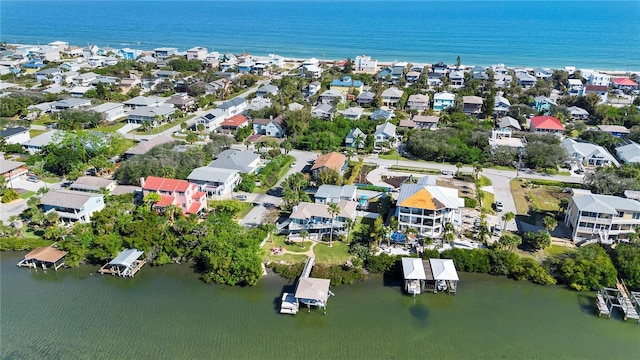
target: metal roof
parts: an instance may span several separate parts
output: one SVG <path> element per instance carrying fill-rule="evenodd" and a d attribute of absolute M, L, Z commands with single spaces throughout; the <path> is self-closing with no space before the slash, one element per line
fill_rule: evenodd
<path fill-rule="evenodd" d="M 330 279 L 306 278 L 300 278 L 295 294 L 296 298 L 301 299 L 318 300 L 316 301 L 326 302 L 329 295 Z"/>
<path fill-rule="evenodd" d="M 459 279 L 453 260 L 449 259 L 429 259 L 434 279 L 437 280 L 453 280 L 458 281 Z"/>
<path fill-rule="evenodd" d="M 91 198 L 104 196 L 101 194 L 75 191 L 71 190 L 51 190 L 42 196 L 41 200 L 41 204 L 45 206 L 62 207 L 72 209 L 81 209 Z"/>
<path fill-rule="evenodd" d="M 113 260 L 109 262 L 109 265 L 119 265 L 129 267 L 141 256 L 142 256 L 143 252 L 136 249 L 128 249 L 119 253 Z"/>
<path fill-rule="evenodd" d="M 232 176 L 238 172 L 238 170 L 206 166 L 204 167 L 195 168 L 187 177 L 188 180 L 195 181 L 215 182 L 220 183 L 224 183 Z"/>
<path fill-rule="evenodd" d="M 425 271 L 423 264 L 422 259 L 418 258 L 402 258 L 402 263 L 403 269 L 404 279 L 411 280 L 426 280 L 426 276 Z"/>

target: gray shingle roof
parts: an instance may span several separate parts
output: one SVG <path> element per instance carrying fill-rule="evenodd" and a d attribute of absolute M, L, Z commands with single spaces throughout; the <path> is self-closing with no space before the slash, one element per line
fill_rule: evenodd
<path fill-rule="evenodd" d="M 606 214 L 617 215 L 618 211 L 622 211 L 626 210 L 629 211 L 640 212 L 640 202 L 633 200 L 615 196 L 605 195 L 588 194 L 582 195 L 573 196 L 572 198 L 578 210 L 583 211 L 593 212 Z"/>
<path fill-rule="evenodd" d="M 187 176 L 187 180 L 194 181 L 215 182 L 220 183 L 224 183 L 229 177 L 238 172 L 238 170 L 207 166 L 203 167 L 196 168 Z"/>
<path fill-rule="evenodd" d="M 40 204 L 57 207 L 63 207 L 71 209 L 81 209 L 92 197 L 102 197 L 103 195 L 94 193 L 82 192 L 67 190 L 51 190 L 42 196 Z"/>
<path fill-rule="evenodd" d="M 219 154 L 219 156 L 209 164 L 209 167 L 237 170 L 242 173 L 250 173 L 255 170 L 251 165 L 251 164 L 261 157 L 251 151 L 244 151 L 229 149 Z"/>

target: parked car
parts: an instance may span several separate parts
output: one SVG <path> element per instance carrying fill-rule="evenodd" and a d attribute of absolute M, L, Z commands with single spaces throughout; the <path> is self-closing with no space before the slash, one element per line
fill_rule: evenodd
<path fill-rule="evenodd" d="M 501 212 L 502 212 L 504 207 L 502 202 L 498 201 L 496 202 L 495 203 L 495 207 L 496 211 Z"/>
<path fill-rule="evenodd" d="M 297 166 L 297 162 L 293 162 L 290 164 L 290 168 L 295 168 L 293 167 Z"/>
<path fill-rule="evenodd" d="M 494 227 L 493 231 L 493 235 L 498 237 L 501 236 L 501 226 L 500 224 L 496 224 Z"/>
<path fill-rule="evenodd" d="M 246 201 L 247 200 L 247 196 L 245 195 L 238 195 L 234 196 L 234 199 L 242 201 Z"/>
<path fill-rule="evenodd" d="M 35 183 L 38 183 L 40 180 L 37 176 L 33 175 L 32 176 L 28 176 L 26 179 L 27 181 Z"/>

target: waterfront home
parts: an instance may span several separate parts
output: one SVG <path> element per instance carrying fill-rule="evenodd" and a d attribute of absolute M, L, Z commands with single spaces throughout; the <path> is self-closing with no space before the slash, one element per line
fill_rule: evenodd
<path fill-rule="evenodd" d="M 156 107 L 164 105 L 167 99 L 162 97 L 154 96 L 138 96 L 123 102 L 125 108 L 130 109 L 134 109 L 144 107 Z"/>
<path fill-rule="evenodd" d="M 248 106 L 248 103 L 246 99 L 242 97 L 237 97 L 232 99 L 225 102 L 217 108 L 224 111 L 230 116 L 234 115 L 244 112 Z"/>
<path fill-rule="evenodd" d="M 0 176 L 2 176 L 7 184 L 10 185 L 12 180 L 21 178 L 28 173 L 28 168 L 26 167 L 24 162 L 13 161 L 0 158 Z"/>
<path fill-rule="evenodd" d="M 374 92 L 368 91 L 364 91 L 359 94 L 356 98 L 356 102 L 357 102 L 359 106 L 364 106 L 373 103 L 374 99 L 376 95 Z"/>
<path fill-rule="evenodd" d="M 160 123 L 170 119 L 175 112 L 176 109 L 171 105 L 161 105 L 163 106 L 147 107 L 143 107 L 137 108 L 127 113 L 127 122 L 131 124 L 140 124 L 149 123 L 153 127 L 157 127 Z"/>
<path fill-rule="evenodd" d="M 529 74 L 525 71 L 519 71 L 521 72 L 516 72 L 516 76 L 518 84 L 524 88 L 527 88 L 531 87 L 536 84 L 537 80 L 535 77 Z"/>
<path fill-rule="evenodd" d="M 438 63 L 432 65 L 431 68 L 431 72 L 434 73 L 442 75 L 446 74 L 448 70 L 448 66 L 442 62 L 438 62 Z"/>
<path fill-rule="evenodd" d="M 366 136 L 360 129 L 356 127 L 350 130 L 350 131 L 346 136 L 344 140 L 346 147 L 353 148 L 357 148 L 359 149 L 364 148 Z"/>
<path fill-rule="evenodd" d="M 120 252 L 115 258 L 98 270 L 99 273 L 116 275 L 124 277 L 133 277 L 142 267 L 147 262 L 138 259 L 143 255 L 143 252 L 136 249 L 127 249 Z"/>
<path fill-rule="evenodd" d="M 256 90 L 256 96 L 259 97 L 266 97 L 270 95 L 275 96 L 277 95 L 279 90 L 277 86 L 269 84 L 262 86 Z"/>
<path fill-rule="evenodd" d="M 186 59 L 189 60 L 198 60 L 203 61 L 207 59 L 208 49 L 204 47 L 201 47 L 197 46 L 199 47 L 194 47 L 187 50 L 186 53 Z"/>
<path fill-rule="evenodd" d="M 322 184 L 318 189 L 314 197 L 314 203 L 319 204 L 338 203 L 342 200 L 351 201 L 356 201 L 356 197 L 357 187 L 353 185 L 348 185 L 338 186 L 334 185 Z"/>
<path fill-rule="evenodd" d="M 238 114 L 226 119 L 221 123 L 220 127 L 217 131 L 223 134 L 235 134 L 238 129 L 249 126 L 249 120 L 246 116 L 242 114 Z"/>
<path fill-rule="evenodd" d="M 371 120 L 376 121 L 385 120 L 383 121 L 388 121 L 392 119 L 394 115 L 391 111 L 382 109 L 379 109 L 374 111 L 370 117 Z"/>
<path fill-rule="evenodd" d="M 357 120 L 361 118 L 364 113 L 364 109 L 359 107 L 350 107 L 348 108 L 342 112 L 342 115 L 346 118 L 352 120 Z"/>
<path fill-rule="evenodd" d="M 320 93 L 319 102 L 321 104 L 328 104 L 333 105 L 344 102 L 345 100 L 345 96 L 341 91 L 328 89 L 321 94 Z"/>
<path fill-rule="evenodd" d="M 373 59 L 369 56 L 364 55 L 360 55 L 355 57 L 354 64 L 354 72 L 359 73 L 375 74 L 377 70 L 378 64 L 377 60 Z"/>
<path fill-rule="evenodd" d="M 61 58 L 59 50 L 57 47 L 47 46 L 42 46 L 32 50 L 29 54 L 29 57 L 33 58 L 37 58 L 43 61 L 54 62 L 60 61 Z"/>
<path fill-rule="evenodd" d="M 160 195 L 160 200 L 154 204 L 154 210 L 163 211 L 169 206 L 175 206 L 181 209 L 184 214 L 199 214 L 207 208 L 206 193 L 198 190 L 198 185 L 182 180 L 173 179 L 150 176 L 147 179 L 141 178 L 140 183 L 144 197 L 150 193 L 156 193 Z"/>
<path fill-rule="evenodd" d="M 208 111 L 202 115 L 197 118 L 195 122 L 197 127 L 198 124 L 202 124 L 205 126 L 205 130 L 209 131 L 213 131 L 217 129 L 220 125 L 228 116 L 226 112 L 220 109 L 216 108 Z"/>
<path fill-rule="evenodd" d="M 597 94 L 600 98 L 600 104 L 605 104 L 608 100 L 608 90 L 609 92 L 608 86 L 602 85 L 585 85 L 582 90 L 579 94 L 579 96 L 586 96 L 589 94 Z"/>
<path fill-rule="evenodd" d="M 84 192 L 89 192 L 94 193 L 103 194 L 103 192 L 111 193 L 115 188 L 117 186 L 117 182 L 115 180 L 109 179 L 93 176 L 82 176 L 77 179 L 69 186 L 69 190 Z"/>
<path fill-rule="evenodd" d="M 69 47 L 69 43 L 64 41 L 60 41 L 59 40 L 48 43 L 47 45 L 56 49 L 56 51 L 61 52 L 68 48 Z"/>
<path fill-rule="evenodd" d="M 533 73 L 536 78 L 541 79 L 545 81 L 549 81 L 552 78 L 553 72 L 552 70 L 538 67 L 533 70 Z"/>
<path fill-rule="evenodd" d="M 497 95 L 494 98 L 494 116 L 498 117 L 507 115 L 511 105 L 509 100 L 503 96 Z"/>
<path fill-rule="evenodd" d="M 385 67 L 378 72 L 378 78 L 384 81 L 387 81 L 391 79 L 391 75 L 393 71 L 392 68 L 387 66 L 388 67 Z"/>
<path fill-rule="evenodd" d="M 87 45 L 82 48 L 82 55 L 84 58 L 88 58 L 97 55 L 99 48 L 98 46 L 94 45 Z"/>
<path fill-rule="evenodd" d="M 561 122 L 557 118 L 550 116 L 535 116 L 530 119 L 530 132 L 543 134 L 550 133 L 558 136 L 562 136 L 565 129 Z"/>
<path fill-rule="evenodd" d="M 638 89 L 638 84 L 629 78 L 624 77 L 622 78 L 612 78 L 611 82 L 614 88 L 623 90 L 623 91 L 627 92 Z"/>
<path fill-rule="evenodd" d="M 428 73 L 427 76 L 427 85 L 433 87 L 443 86 L 444 84 L 442 80 L 442 74 L 438 73 Z"/>
<path fill-rule="evenodd" d="M 434 102 L 433 109 L 436 111 L 442 111 L 446 109 L 454 106 L 455 100 L 455 94 L 447 92 L 443 92 L 434 94 Z"/>
<path fill-rule="evenodd" d="M 152 138 L 147 141 L 142 141 L 125 151 L 124 156 L 126 160 L 136 155 L 140 155 L 148 153 L 152 149 L 157 146 L 176 141 L 178 140 L 174 138 L 169 136 L 164 136 L 160 135 L 162 136 L 157 136 Z"/>
<path fill-rule="evenodd" d="M 47 267 L 51 267 L 57 271 L 60 267 L 64 266 L 63 258 L 66 256 L 68 252 L 60 250 L 51 246 L 39 247 L 26 254 L 23 260 L 20 261 L 17 265 L 21 267 L 30 267 L 34 268 L 42 267 L 42 269 L 46 269 Z"/>
<path fill-rule="evenodd" d="M 0 132 L 0 139 L 7 145 L 16 144 L 20 144 L 27 141 L 31 139 L 29 129 L 19 126 L 13 127 L 5 129 Z"/>
<path fill-rule="evenodd" d="M 40 85 L 44 81 L 48 81 L 55 84 L 61 84 L 63 79 L 63 71 L 59 68 L 49 68 L 41 70 L 35 72 L 36 80 Z"/>
<path fill-rule="evenodd" d="M 576 106 L 572 106 L 567 108 L 567 110 L 571 115 L 572 119 L 583 120 L 587 120 L 589 116 L 589 113 L 584 109 Z"/>
<path fill-rule="evenodd" d="M 486 68 L 481 66 L 475 66 L 470 70 L 471 78 L 477 80 L 486 81 L 489 79 Z"/>
<path fill-rule="evenodd" d="M 299 233 L 302 229 L 306 230 L 310 233 L 321 233 L 330 231 L 333 228 L 335 232 L 341 230 L 345 226 L 347 219 L 355 220 L 357 211 L 357 202 L 353 201 L 340 200 L 337 204 L 340 210 L 332 222 L 333 217 L 329 210 L 328 204 L 321 204 L 302 202 L 293 207 L 289 220 L 288 230 L 292 233 Z"/>
<path fill-rule="evenodd" d="M 425 116 L 423 115 L 417 115 L 412 118 L 412 120 L 416 125 L 418 128 L 423 129 L 435 130 L 438 128 L 439 118 L 438 116 L 430 115 Z"/>
<path fill-rule="evenodd" d="M 573 161 L 584 166 L 595 168 L 595 167 L 614 166 L 619 167 L 620 165 L 616 159 L 602 146 L 586 142 L 577 141 L 570 138 L 566 138 L 562 140 L 562 145 Z"/>
<path fill-rule="evenodd" d="M 421 73 L 417 71 L 409 71 L 405 76 L 406 81 L 410 83 L 412 83 L 418 81 L 421 75 Z"/>
<path fill-rule="evenodd" d="M 57 130 L 49 131 L 36 136 L 25 142 L 21 143 L 22 147 L 26 150 L 32 155 L 41 151 L 43 147 L 52 143 L 56 143 L 60 141 L 63 133 Z"/>
<path fill-rule="evenodd" d="M 419 179 L 416 184 L 404 183 L 400 188 L 395 215 L 398 220 L 398 231 L 404 231 L 409 228 L 417 230 L 418 234 L 433 237 L 437 237 L 442 235 L 445 223 L 450 222 L 457 226 L 461 224 L 462 209 L 464 208 L 464 200 L 458 197 L 458 190 L 454 188 L 448 188 L 435 185 L 435 178 L 427 176 Z"/>
<path fill-rule="evenodd" d="M 312 82 L 303 88 L 302 92 L 304 97 L 306 98 L 314 95 L 318 93 L 321 88 L 321 83 L 316 81 Z"/>
<path fill-rule="evenodd" d="M 318 59 L 314 58 L 309 59 L 304 61 L 300 68 L 300 74 L 314 78 L 319 78 L 322 74 L 322 68 L 320 67 L 320 63 Z"/>
<path fill-rule="evenodd" d="M 345 95 L 356 89 L 360 94 L 363 90 L 363 82 L 359 80 L 354 80 L 349 76 L 345 76 L 341 79 L 335 79 L 328 85 L 331 90 L 339 91 Z"/>
<path fill-rule="evenodd" d="M 552 106 L 558 105 L 554 101 L 545 96 L 538 96 L 534 98 L 534 102 L 533 107 L 539 112 L 549 112 Z"/>
<path fill-rule="evenodd" d="M 608 87 L 611 81 L 611 77 L 609 75 L 597 72 L 598 71 L 591 71 L 583 70 L 582 73 L 583 77 L 586 77 L 588 86 L 589 85 L 591 85 Z"/>
<path fill-rule="evenodd" d="M 123 49 L 119 49 L 116 55 L 120 57 L 125 60 L 134 60 L 138 58 L 142 53 L 142 51 L 140 50 L 128 48 L 121 48 Z"/>
<path fill-rule="evenodd" d="M 599 131 L 608 133 L 609 134 L 615 137 L 621 138 L 625 138 L 626 137 L 630 134 L 630 130 L 625 127 L 626 126 L 618 125 L 598 125 L 598 127 Z"/>
<path fill-rule="evenodd" d="M 284 137 L 285 133 L 284 118 L 282 114 L 274 118 L 272 115 L 269 119 L 263 118 L 257 118 L 253 120 L 253 129 L 254 133 L 268 136 L 278 138 Z"/>
<path fill-rule="evenodd" d="M 449 87 L 455 89 L 459 89 L 463 87 L 465 82 L 464 75 L 464 71 L 462 70 L 454 70 L 449 73 Z"/>
<path fill-rule="evenodd" d="M 615 241 L 628 240 L 630 234 L 634 233 L 636 229 L 640 224 L 640 202 L 616 196 L 592 194 L 589 190 L 582 190 L 574 189 L 566 213 L 564 221 L 571 231 L 570 239 L 575 242 L 584 241 L 596 241 L 609 244 Z"/>
<path fill-rule="evenodd" d="M 421 293 L 422 289 L 427 278 L 425 272 L 422 258 L 408 258 L 404 257 L 401 259 L 402 263 L 404 283 L 404 290 L 409 294 L 415 295 Z"/>
<path fill-rule="evenodd" d="M 630 140 L 627 140 L 622 143 L 617 145 L 615 149 L 617 157 L 620 159 L 625 163 L 640 163 L 640 145 Z"/>
<path fill-rule="evenodd" d="M 313 108 L 311 112 L 312 116 L 313 116 L 319 119 L 326 120 L 331 120 L 333 117 L 334 112 L 334 108 L 331 104 L 327 104 L 323 103 Z"/>
<path fill-rule="evenodd" d="M 214 196 L 225 197 L 230 195 L 236 185 L 240 184 L 241 178 L 239 170 L 207 166 L 195 168 L 187 177 L 187 180 L 191 183 L 197 184 L 199 187 L 199 191 L 205 192 L 209 196 Z"/>
<path fill-rule="evenodd" d="M 408 63 L 407 62 L 399 61 L 394 61 L 392 64 L 391 68 L 392 70 L 391 75 L 392 79 L 399 79 L 403 77 L 404 77 L 405 72 L 408 65 Z"/>
<path fill-rule="evenodd" d="M 243 150 L 227 149 L 218 155 L 216 159 L 210 162 L 209 167 L 235 170 L 241 173 L 246 174 L 254 173 L 262 164 L 259 155 L 249 150 Z"/>
<path fill-rule="evenodd" d="M 317 178 L 320 172 L 328 169 L 333 170 L 341 174 L 346 170 L 348 162 L 345 156 L 339 153 L 335 152 L 331 152 L 326 154 L 318 156 L 315 160 L 310 170 L 313 178 Z"/>
<path fill-rule="evenodd" d="M 153 49 L 153 56 L 158 60 L 164 60 L 178 53 L 178 49 L 173 47 L 161 47 Z"/>
<path fill-rule="evenodd" d="M 584 85 L 580 79 L 568 79 L 568 92 L 571 94 L 576 94 L 583 90 L 582 89 Z"/>
<path fill-rule="evenodd" d="M 395 144 L 396 138 L 396 126 L 391 123 L 387 121 L 383 124 L 377 125 L 374 134 L 374 147 L 378 148 L 381 147 L 391 147 Z"/>
<path fill-rule="evenodd" d="M 177 93 L 172 95 L 165 102 L 166 104 L 170 104 L 182 111 L 188 111 L 196 106 L 196 99 L 193 97 L 188 95 L 188 93 Z"/>
<path fill-rule="evenodd" d="M 104 195 L 95 193 L 84 192 L 69 190 L 63 190 L 51 189 L 40 198 L 40 203 L 45 213 L 53 211 L 57 213 L 62 221 L 76 221 L 89 224 L 91 216 L 95 213 L 105 208 Z"/>
<path fill-rule="evenodd" d="M 463 96 L 463 112 L 468 115 L 474 115 L 476 116 L 482 113 L 483 99 L 477 96 Z"/>
<path fill-rule="evenodd" d="M 383 91 L 381 95 L 382 101 L 385 106 L 394 106 L 399 102 L 402 97 L 404 93 L 404 91 L 400 90 L 396 87 L 392 87 Z"/>
<path fill-rule="evenodd" d="M 81 48 L 74 46 L 70 46 L 62 51 L 61 54 L 62 55 L 70 58 L 74 58 L 81 57 L 83 52 Z"/>
<path fill-rule="evenodd" d="M 406 105 L 408 109 L 415 110 L 421 112 L 425 110 L 430 108 L 430 99 L 428 95 L 420 94 L 413 94 L 408 97 Z"/>
<path fill-rule="evenodd" d="M 522 129 L 520 124 L 518 120 L 513 118 L 509 116 L 506 116 L 499 119 L 498 118 L 498 123 L 497 127 L 499 130 L 506 131 L 521 131 Z"/>

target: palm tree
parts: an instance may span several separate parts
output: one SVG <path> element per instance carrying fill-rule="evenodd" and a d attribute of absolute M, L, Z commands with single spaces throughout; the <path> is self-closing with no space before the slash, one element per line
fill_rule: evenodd
<path fill-rule="evenodd" d="M 463 163 L 459 162 L 455 164 L 455 165 L 457 169 L 456 176 L 459 176 L 460 175 L 460 171 L 461 169 L 464 165 Z"/>
<path fill-rule="evenodd" d="M 194 143 L 198 140 L 198 136 L 196 134 L 192 133 L 191 133 L 186 136 L 186 140 L 189 144 L 193 144 Z"/>
<path fill-rule="evenodd" d="M 347 231 L 347 244 L 349 244 L 350 234 L 353 229 L 354 228 L 356 223 L 355 220 L 351 219 L 352 218 L 347 218 L 345 222 L 345 228 Z"/>
<path fill-rule="evenodd" d="M 365 138 L 364 137 L 362 134 L 357 134 L 355 138 L 355 140 L 356 148 L 359 149 L 364 147 Z"/>
<path fill-rule="evenodd" d="M 557 226 L 558 224 L 556 220 L 553 217 L 549 216 L 545 216 L 543 219 L 543 224 L 546 229 L 550 232 L 554 230 Z"/>
<path fill-rule="evenodd" d="M 481 226 L 478 235 L 478 240 L 483 243 L 486 243 L 486 240 L 490 235 L 489 229 L 485 220 L 481 223 Z"/>
<path fill-rule="evenodd" d="M 165 210 L 165 214 L 169 216 L 170 218 L 170 222 L 173 223 L 176 216 L 180 216 L 178 215 L 182 214 L 182 209 L 174 205 L 169 205 Z"/>
<path fill-rule="evenodd" d="M 515 218 L 515 214 L 512 212 L 508 212 L 504 214 L 503 213 L 502 219 L 504 222 L 503 230 L 504 229 L 506 229 L 507 222 L 508 222 L 514 219 Z"/>
<path fill-rule="evenodd" d="M 300 235 L 302 238 L 302 248 L 305 248 L 305 241 L 309 234 L 307 230 L 305 229 L 304 229 L 300 231 Z"/>
<path fill-rule="evenodd" d="M 340 212 L 340 208 L 338 204 L 333 202 L 328 204 L 328 211 L 331 216 L 331 226 L 330 241 L 329 246 L 332 247 L 332 241 L 334 226 L 334 221 L 337 216 Z"/>
<path fill-rule="evenodd" d="M 475 164 L 474 169 L 475 179 L 479 178 L 480 174 L 483 170 L 482 166 L 479 164 Z"/>

